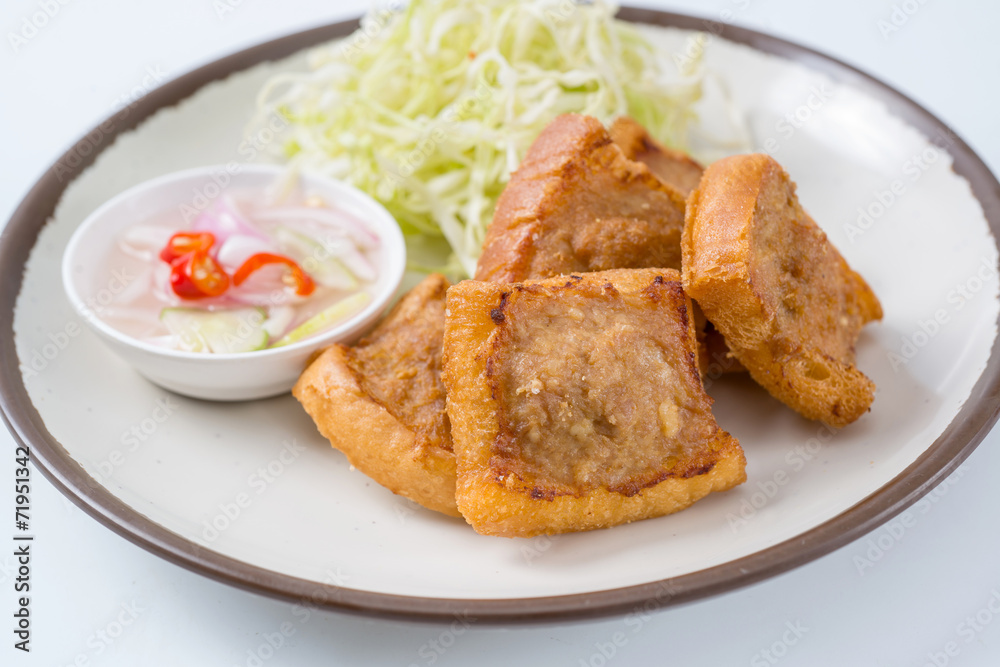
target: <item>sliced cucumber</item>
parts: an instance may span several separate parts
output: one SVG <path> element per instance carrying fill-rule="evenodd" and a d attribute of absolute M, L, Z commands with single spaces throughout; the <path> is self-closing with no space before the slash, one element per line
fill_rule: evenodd
<path fill-rule="evenodd" d="M 371 296 L 366 292 L 361 292 L 339 301 L 305 322 L 275 343 L 272 347 L 278 347 L 294 343 L 319 333 L 342 321 L 363 309 L 371 300 Z"/>
<path fill-rule="evenodd" d="M 278 226 L 274 234 L 282 249 L 292 255 L 315 281 L 324 286 L 347 291 L 356 289 L 359 281 L 338 258 L 332 255 L 330 251 L 320 243 L 309 236 L 284 226 Z"/>
<path fill-rule="evenodd" d="M 166 308 L 161 311 L 160 318 L 175 339 L 177 349 L 190 352 L 224 354 L 250 352 L 266 348 L 270 338 L 264 326 L 268 318 L 264 308 L 249 307 L 236 309 L 212 311 L 192 308 Z"/>

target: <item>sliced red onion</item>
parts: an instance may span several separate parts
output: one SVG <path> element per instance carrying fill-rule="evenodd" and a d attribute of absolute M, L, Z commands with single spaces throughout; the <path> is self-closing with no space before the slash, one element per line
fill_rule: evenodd
<path fill-rule="evenodd" d="M 262 307 L 280 306 L 303 301 L 302 297 L 296 297 L 294 291 L 283 281 L 288 269 L 283 265 L 265 265 L 252 273 L 242 285 L 231 287 L 225 296 L 241 304 Z"/>
<path fill-rule="evenodd" d="M 154 225 L 139 225 L 129 228 L 122 236 L 120 242 L 121 249 L 127 254 L 145 261 L 153 261 L 158 255 L 161 250 L 169 241 L 174 231 L 166 227 Z"/>
<path fill-rule="evenodd" d="M 236 204 L 230 197 L 224 195 L 217 200 L 213 206 L 196 217 L 192 224 L 192 230 L 210 232 L 215 236 L 217 247 L 221 247 L 232 235 L 241 235 L 255 237 L 265 242 L 268 240 L 266 236 L 251 225 L 244 217 Z"/>
<path fill-rule="evenodd" d="M 116 295 L 115 302 L 122 305 L 130 305 L 148 293 L 153 286 L 154 278 L 157 266 L 151 265 L 142 270 L 132 281 L 128 282 L 120 292 Z"/>
<path fill-rule="evenodd" d="M 171 266 L 166 263 L 158 260 L 154 267 L 151 282 L 154 295 L 158 300 L 167 303 L 177 303 L 178 298 L 173 291 L 170 285 Z"/>
<path fill-rule="evenodd" d="M 365 255 L 354 246 L 343 239 L 339 239 L 335 236 L 329 235 L 321 240 L 321 244 L 328 253 L 340 261 L 360 280 L 368 282 L 374 281 L 377 276 L 374 268 Z"/>
<path fill-rule="evenodd" d="M 284 224 L 315 237 L 317 232 L 324 228 L 342 231 L 358 246 L 364 249 L 374 249 L 380 245 L 380 239 L 361 220 L 342 211 L 328 208 L 302 207 L 289 207 L 258 211 L 253 217 L 258 220 L 266 222 Z M 296 225 L 306 224 L 305 228 Z"/>
<path fill-rule="evenodd" d="M 314 262 L 324 262 L 331 258 L 337 260 L 354 276 L 361 281 L 370 282 L 375 280 L 377 276 L 374 268 L 368 259 L 349 238 L 343 235 L 337 230 L 325 230 L 319 234 L 307 234 L 301 230 L 296 232 L 306 236 L 323 251 L 310 259 Z M 330 285 L 337 287 L 344 287 L 339 285 Z"/>
<path fill-rule="evenodd" d="M 276 251 L 274 245 L 256 236 L 250 236 L 242 234 L 233 234 L 218 248 L 217 259 L 224 269 L 231 275 L 237 270 L 252 256 L 261 253 L 272 253 Z"/>

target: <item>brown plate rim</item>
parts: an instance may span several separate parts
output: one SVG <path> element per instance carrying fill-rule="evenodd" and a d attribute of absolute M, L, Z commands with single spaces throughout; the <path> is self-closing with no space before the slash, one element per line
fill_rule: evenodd
<path fill-rule="evenodd" d="M 130 541 L 171 562 L 221 582 L 263 595 L 324 608 L 382 617 L 432 621 L 466 617 L 493 623 L 560 621 L 648 610 L 684 603 L 744 587 L 808 563 L 866 534 L 905 509 L 946 478 L 980 443 L 1000 415 L 1000 336 L 994 342 L 988 363 L 961 411 L 925 453 L 893 480 L 836 517 L 796 537 L 750 555 L 711 568 L 647 584 L 571 595 L 508 599 L 459 599 L 400 596 L 321 584 L 267 570 L 205 549 L 158 525 L 118 499 L 87 474 L 49 432 L 26 392 L 15 347 L 13 325 L 15 308 L 29 254 L 66 188 L 122 133 L 133 128 L 160 109 L 176 104 L 207 84 L 264 61 L 280 59 L 305 48 L 351 33 L 359 24 L 358 19 L 306 30 L 255 46 L 209 63 L 165 84 L 95 127 L 52 165 L 27 194 L 0 235 L 0 263 L 4 277 L 0 291 L 0 403 L 3 419 L 17 442 L 30 448 L 33 463 L 56 488 L 98 521 Z M 1000 184 L 976 153 L 943 122 L 894 88 L 843 62 L 812 49 L 764 33 L 690 15 L 625 7 L 618 16 L 628 21 L 702 31 L 804 64 L 885 103 L 890 111 L 929 137 L 945 137 L 954 162 L 954 171 L 968 180 L 995 237 L 1000 239 Z"/>

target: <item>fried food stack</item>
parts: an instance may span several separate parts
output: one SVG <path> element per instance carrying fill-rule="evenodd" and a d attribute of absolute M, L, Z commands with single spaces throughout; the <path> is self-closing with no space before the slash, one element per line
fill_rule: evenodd
<path fill-rule="evenodd" d="M 441 374 L 446 292 L 450 285 L 442 275 L 431 275 L 403 297 L 388 316 L 356 347 L 334 344 L 311 362 L 292 392 L 315 421 L 320 432 L 358 468 L 385 487 L 424 506 L 452 516 L 459 516 L 455 499 L 456 466 Z"/>
<path fill-rule="evenodd" d="M 793 181 L 774 159 L 761 154 L 732 156 L 711 164 L 689 201 L 684 237 L 684 287 L 726 339 L 729 348 L 756 381 L 779 400 L 806 417 L 840 428 L 853 422 L 868 410 L 874 398 L 875 384 L 856 368 L 854 347 L 863 325 L 882 318 L 881 304 L 864 279 L 851 268 L 798 201 Z"/>
<path fill-rule="evenodd" d="M 680 239 L 684 225 L 685 195 L 659 178 L 645 164 L 628 159 L 599 120 L 587 116 L 565 115 L 548 126 L 536 140 L 499 199 L 477 267 L 476 281 L 514 282 L 566 274 L 624 268 L 681 268 Z"/>
<path fill-rule="evenodd" d="M 736 156 L 703 168 L 686 155 L 659 145 L 632 119 L 619 119 L 609 131 L 595 119 L 569 114 L 554 121 L 537 139 L 500 199 L 474 279 L 449 287 L 443 276 L 428 276 L 359 346 L 331 346 L 310 365 L 293 391 L 323 433 L 358 468 L 389 489 L 437 511 L 462 516 L 481 534 L 520 537 L 602 528 L 679 511 L 713 491 L 724 491 L 745 481 L 745 457 L 739 442 L 717 425 L 699 372 L 709 355 L 729 357 L 774 396 L 802 414 L 838 427 L 857 419 L 872 402 L 874 386 L 854 365 L 854 344 L 864 323 L 882 317 L 878 300 L 799 205 L 792 182 L 778 164 L 766 156 Z"/>
<path fill-rule="evenodd" d="M 679 273 L 671 269 L 610 270 L 509 284 L 466 281 L 449 290 L 444 347 L 444 378 L 459 470 L 457 497 L 460 512 L 478 532 L 491 535 L 525 536 L 602 528 L 679 511 L 713 491 L 724 491 L 745 480 L 745 458 L 738 442 L 716 424 L 696 363 L 696 335 Z"/>

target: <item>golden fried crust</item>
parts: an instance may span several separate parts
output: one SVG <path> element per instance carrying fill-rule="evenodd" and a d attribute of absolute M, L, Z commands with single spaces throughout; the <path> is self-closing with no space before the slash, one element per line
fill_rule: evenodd
<path fill-rule="evenodd" d="M 655 177 L 645 165 L 626 159 L 601 123 L 594 118 L 571 114 L 558 117 L 539 136 L 500 197 L 474 278 L 485 281 L 509 282 L 567 274 L 621 268 L 657 267 L 680 268 L 680 236 L 683 226 L 684 196 Z"/>
<path fill-rule="evenodd" d="M 440 379 L 445 296 L 449 284 L 443 276 L 431 275 L 405 296 L 384 321 L 354 348 L 338 345 L 328 348 L 311 363 L 292 391 L 332 445 L 344 453 L 353 465 L 380 484 L 432 510 L 458 517 L 455 499 L 455 460 L 445 406 L 445 391 Z"/>
<path fill-rule="evenodd" d="M 609 129 L 610 136 L 628 159 L 643 163 L 662 181 L 687 197 L 699 184 L 704 168 L 684 152 L 668 148 L 657 142 L 644 127 L 631 118 L 624 116 L 617 119 Z M 696 303 L 694 309 L 696 322 L 698 326 L 699 362 L 703 375 L 717 378 L 724 374 L 745 372 L 746 370 L 732 354 L 726 345 L 724 338 L 703 316 Z"/>
<path fill-rule="evenodd" d="M 745 373 L 746 369 L 733 354 L 726 343 L 724 337 L 706 317 L 696 301 L 692 301 L 692 312 L 697 334 L 699 355 L 698 360 L 701 373 L 704 378 L 717 379 L 723 375 L 737 373 Z"/>
<path fill-rule="evenodd" d="M 520 537 L 596 529 L 679 511 L 713 491 L 723 491 L 745 481 L 745 459 L 739 443 L 716 424 L 697 369 L 695 330 L 677 271 L 648 269 L 607 271 L 512 284 L 465 281 L 450 288 L 444 344 L 444 380 L 458 466 L 457 503 L 464 517 L 479 534 Z"/>
<path fill-rule="evenodd" d="M 668 148 L 657 142 L 644 127 L 629 117 L 620 117 L 610 127 L 609 132 L 613 140 L 621 149 L 626 158 L 645 164 L 652 173 L 686 197 L 697 187 L 703 172 L 703 167 L 684 152 Z"/>
<path fill-rule="evenodd" d="M 793 183 L 779 164 L 767 155 L 733 155 L 708 167 L 697 190 L 689 198 L 683 242 L 685 291 L 698 303 L 751 375 L 774 396 L 807 417 L 839 428 L 852 422 L 867 411 L 874 397 L 874 384 L 855 367 L 854 345 L 864 323 L 883 317 L 879 301 L 860 275 L 854 272 L 799 203 Z"/>

